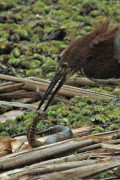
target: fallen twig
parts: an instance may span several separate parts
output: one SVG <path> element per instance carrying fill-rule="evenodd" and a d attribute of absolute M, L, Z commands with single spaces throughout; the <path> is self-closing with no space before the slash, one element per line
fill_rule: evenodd
<path fill-rule="evenodd" d="M 58 94 L 69 97 L 73 97 L 77 95 L 81 95 L 90 96 L 94 98 L 100 97 L 104 97 L 109 98 L 111 99 L 115 97 L 114 95 L 100 93 L 98 92 L 94 92 L 87 90 L 79 88 L 73 87 L 74 86 L 63 85 L 63 86 L 59 92 L 58 93 Z M 46 83 L 44 82 L 33 81 L 33 80 L 21 78 L 10 76 L 0 74 L 0 79 L 15 81 L 16 82 L 20 82 L 25 83 L 25 84 L 24 88 L 29 90 L 33 90 L 37 91 L 41 90 L 42 91 L 46 91 L 47 88 L 49 84 L 46 80 Z"/>
<path fill-rule="evenodd" d="M 79 142 L 73 141 L 72 142 L 68 142 L 60 144 L 49 146 L 40 150 L 41 146 L 40 148 L 37 148 L 31 151 L 15 154 L 9 156 L 9 159 L 8 157 L 4 157 L 0 159 L 0 171 L 11 169 L 18 167 L 22 167 L 26 165 L 31 164 L 34 162 L 39 162 L 45 159 L 49 159 L 51 157 L 55 155 L 59 155 L 66 152 L 67 153 L 76 149 L 82 147 L 89 145 L 93 143 L 93 140 L 91 139 L 90 139 L 83 141 Z"/>
<path fill-rule="evenodd" d="M 101 143 L 97 143 L 99 144 L 95 144 L 81 148 L 77 150 L 77 153 L 80 153 L 94 150 L 98 149 L 102 147 Z"/>
<path fill-rule="evenodd" d="M 23 177 L 25 175 L 31 176 L 32 175 L 34 176 L 39 174 L 43 175 L 41 174 L 46 174 L 54 172 L 59 172 L 65 170 L 63 171 L 70 169 L 83 166 L 86 166 L 97 163 L 99 161 L 95 160 L 86 160 L 82 161 L 75 161 L 70 163 L 68 162 L 56 164 L 48 165 L 45 166 L 38 164 L 33 165 L 26 168 L 27 167 L 23 168 L 22 169 L 21 167 L 20 172 L 15 172 L 14 169 L 12 174 L 12 171 L 7 173 L 7 176 L 11 178 L 13 179 L 11 180 L 17 180 L 19 178 Z M 6 173 L 4 173 L 0 175 L 0 177 L 4 177 Z"/>
<path fill-rule="evenodd" d="M 101 86 L 101 84 L 98 84 L 92 81 L 87 78 L 83 77 L 77 77 L 73 78 L 74 77 L 70 78 L 71 79 L 67 80 L 66 84 L 69 85 L 73 85 L 74 86 L 78 85 L 83 86 L 95 86 L 93 87 L 97 86 Z"/>
<path fill-rule="evenodd" d="M 22 108 L 34 110 L 38 109 L 36 108 L 38 107 L 33 105 L 27 104 L 26 104 L 15 102 L 1 101 L 0 100 L 0 105 L 6 106 L 10 106 Z"/>
<path fill-rule="evenodd" d="M 23 91 L 25 92 L 13 92 L 15 93 L 11 92 L 13 93 L 8 93 L 0 94 L 0 99 L 3 100 L 10 100 L 14 99 L 29 98 L 34 98 L 39 97 L 40 99 L 41 95 L 40 92 L 29 92 Z"/>
<path fill-rule="evenodd" d="M 8 85 L 0 87 L 0 93 L 9 92 L 17 90 L 21 88 L 24 84 L 25 83 L 16 83 L 14 84 Z"/>
<path fill-rule="evenodd" d="M 120 165 L 120 160 L 115 160 L 117 161 L 111 161 L 104 163 L 100 163 L 92 165 L 84 166 L 68 170 L 64 171 L 58 173 L 58 172 L 48 174 L 41 176 L 41 175 L 36 177 L 43 179 L 41 180 L 45 180 L 47 177 L 47 180 L 56 180 L 58 179 L 67 180 L 65 179 L 69 180 L 73 180 L 75 178 L 84 178 L 89 177 L 97 173 L 99 173 L 106 170 L 116 167 Z"/>

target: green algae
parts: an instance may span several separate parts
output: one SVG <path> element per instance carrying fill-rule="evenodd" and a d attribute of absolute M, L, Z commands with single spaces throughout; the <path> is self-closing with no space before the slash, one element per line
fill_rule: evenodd
<path fill-rule="evenodd" d="M 47 111 L 47 115 L 48 115 L 47 119 L 45 119 L 41 120 L 38 124 L 38 131 L 50 126 L 57 125 L 61 124 L 62 125 L 68 126 L 73 129 L 73 128 L 77 128 L 85 126 L 94 125 L 96 126 L 92 133 L 93 134 L 97 134 L 102 132 L 115 130 L 120 128 L 120 107 L 117 107 L 111 104 L 110 105 L 110 100 L 106 99 L 107 98 L 92 99 L 89 97 L 77 96 L 73 98 L 72 97 L 70 105 L 66 105 L 63 103 L 58 103 L 55 105 L 49 107 Z M 2 131 L 6 131 L 10 134 L 14 134 L 18 132 L 27 132 L 28 127 L 31 123 L 34 117 L 35 113 L 36 112 L 30 111 L 32 112 L 25 112 L 22 116 L 18 116 L 15 121 L 11 120 L 9 120 L 5 123 L 0 123 L 0 133 L 2 133 Z M 1 134 L 0 134 L 1 137 L 3 135 Z M 31 75 L 35 74 L 33 73 L 34 74 L 29 74 Z"/>
<path fill-rule="evenodd" d="M 61 0 L 57 2 L 37 0 L 32 3 L 30 1 L 10 0 L 4 1 L 0 0 L 1 19 L 0 28 L 0 62 L 8 65 L 11 69 L 10 75 L 11 74 L 23 77 L 28 76 L 33 76 L 45 78 L 51 78 L 54 76 L 56 67 L 58 64 L 58 57 L 63 51 L 67 46 L 72 39 L 80 37 L 94 29 L 94 27 L 98 27 L 99 21 L 104 21 L 107 17 L 111 17 L 111 26 L 114 24 L 119 22 L 119 10 L 120 4 L 114 1 L 82 0 L 65 0 L 67 1 Z M 110 104 L 110 100 L 106 99 L 92 99 L 85 97 L 81 97 L 77 96 L 70 101 L 75 105 L 71 106 L 67 106 L 61 103 L 59 103 L 55 106 L 50 107 L 48 111 L 48 125 L 57 124 L 66 124 L 73 128 L 81 127 L 85 125 L 94 124 L 99 126 L 104 124 L 109 125 L 109 128 L 103 128 L 103 129 L 97 128 L 93 133 L 102 131 L 104 129 L 104 131 L 118 128 L 120 124 L 120 112 L 119 108 L 114 106 Z M 49 40 L 43 41 L 44 37 L 57 29 L 64 29 L 66 34 L 62 41 L 58 39 L 59 40 Z M 111 93 L 116 95 L 120 95 L 120 91 L 119 87 L 114 88 L 106 87 L 102 87 L 98 88 L 91 88 L 92 91 L 101 92 L 107 94 Z M 5 69 L 4 65 L 0 64 L 0 72 L 4 73 L 3 69 Z M 87 89 L 90 87 L 83 87 Z"/>
<path fill-rule="evenodd" d="M 112 1 L 100 1 L 96 0 L 92 1 L 84 0 L 75 0 L 71 1 L 69 0 L 65 1 L 61 0 L 55 3 L 51 1 L 42 1 L 37 0 L 34 2 L 27 1 L 11 0 L 3 1 L 1 0 L 0 3 L 1 16 L 0 31 L 0 57 L 7 54 L 9 59 L 14 58 L 19 58 L 22 62 L 20 63 L 24 65 L 22 56 L 24 55 L 26 60 L 25 64 L 29 64 L 29 58 L 30 60 L 32 55 L 34 59 L 43 61 L 39 65 L 39 69 L 45 71 L 40 67 L 47 62 L 48 55 L 53 61 L 58 61 L 58 55 L 61 54 L 71 40 L 71 39 L 80 37 L 85 34 L 91 31 L 93 28 L 98 26 L 99 22 L 105 20 L 106 16 L 111 17 L 112 21 L 111 20 L 111 25 L 119 21 L 119 3 Z M 43 42 L 43 37 L 47 34 L 54 30 L 59 29 L 64 28 L 66 35 L 62 41 L 58 40 L 52 40 Z M 51 77 L 54 75 L 54 67 L 49 70 L 50 75 L 48 76 L 47 69 L 44 73 L 44 77 Z M 32 66 L 25 65 L 27 70 L 32 70 Z M 10 65 L 15 67 L 18 69 L 20 66 L 16 66 L 16 62 Z M 34 55 L 38 54 L 40 56 L 36 59 Z M 18 74 L 21 76 L 21 73 L 17 70 Z M 53 58 L 53 54 L 55 54 L 56 58 Z M 39 73 L 34 73 L 36 77 Z M 53 62 L 51 60 L 52 66 L 53 66 Z M 54 66 L 56 66 L 56 63 L 54 63 Z"/>
<path fill-rule="evenodd" d="M 12 52 L 14 57 L 16 58 L 20 57 L 21 54 L 20 49 L 16 48 L 14 48 Z"/>
<path fill-rule="evenodd" d="M 14 67 L 19 67 L 20 63 L 21 65 L 21 60 L 17 58 L 11 58 L 13 59 L 9 59 L 8 63 Z"/>
<path fill-rule="evenodd" d="M 0 0 L 0 9 L 1 13 L 0 20 L 0 73 L 2 74 L 6 73 L 6 69 L 9 68 L 8 74 L 22 77 L 31 76 L 46 78 L 52 78 L 55 73 L 55 69 L 58 63 L 59 56 L 67 46 L 72 39 L 81 37 L 83 35 L 89 32 L 99 25 L 99 22 L 105 21 L 108 16 L 111 20 L 110 26 L 112 26 L 120 21 L 120 15 L 119 11 L 120 7 L 120 2 L 112 0 L 108 1 L 90 0 L 60 0 L 56 2 L 52 0 L 37 0 L 32 3 L 28 0 L 8 0 L 6 1 Z M 110 104 L 110 100 L 105 98 L 99 99 L 92 99 L 88 97 L 83 97 L 77 96 L 71 100 L 71 105 L 66 105 L 62 103 L 58 103 L 55 105 L 48 108 L 47 112 L 48 118 L 39 122 L 37 127 L 39 131 L 50 126 L 59 124 L 68 126 L 72 129 L 90 125 L 94 125 L 96 126 L 92 133 L 93 134 L 103 133 L 101 132 L 115 130 L 120 128 L 120 108 Z M 16 120 L 9 120 L 3 123 L 0 123 L 0 138 L 16 134 L 22 132 L 27 132 L 28 127 L 33 120 L 35 112 L 26 112 L 21 116 L 17 117 Z M 66 34 L 62 41 L 60 40 L 48 40 L 44 42 L 43 39 L 47 34 L 57 29 L 65 29 Z M 105 87 L 96 88 L 84 87 L 93 91 L 109 94 L 120 95 L 120 87 L 115 88 Z M 113 176 L 111 172 L 107 171 L 99 174 L 97 179 L 102 179 Z M 5 112 L 11 110 L 11 107 L 0 107 L 0 114 Z M 115 170 L 115 175 L 120 176 L 120 167 Z"/>

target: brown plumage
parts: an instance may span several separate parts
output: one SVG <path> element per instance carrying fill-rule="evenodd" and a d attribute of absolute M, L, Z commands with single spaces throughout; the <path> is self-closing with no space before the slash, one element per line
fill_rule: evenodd
<path fill-rule="evenodd" d="M 37 112 L 41 112 L 39 110 L 46 99 L 47 99 L 48 95 L 52 93 L 51 97 L 45 107 L 43 111 L 46 111 L 53 98 L 58 91 L 62 86 L 68 77 L 79 71 L 83 72 L 86 76 L 94 81 L 104 84 L 109 84 L 120 85 L 120 24 L 119 24 L 111 29 L 108 29 L 109 24 L 109 20 L 106 21 L 106 22 L 101 25 L 98 29 L 96 29 L 92 32 L 83 36 L 83 37 L 73 41 L 70 44 L 63 54 L 60 61 L 59 66 L 57 69 L 56 73 L 52 80 L 41 101 L 38 107 L 38 108 Z M 32 124 L 31 126 L 28 135 L 28 140 L 32 145 L 32 137 L 30 136 L 30 132 L 34 137 L 35 135 L 35 128 L 37 127 L 32 127 Z M 52 92 L 53 89 L 57 83 L 59 83 L 58 84 L 54 91 Z"/>
<path fill-rule="evenodd" d="M 109 21 L 108 19 L 101 27 L 86 35 L 72 42 L 66 50 L 61 59 L 61 64 L 65 63 L 66 62 L 71 69 L 75 69 L 76 72 L 81 70 L 82 69 L 85 75 L 90 78 L 101 79 L 116 78 L 120 78 L 120 25 L 118 25 L 113 28 L 108 30 Z"/>
<path fill-rule="evenodd" d="M 83 72 L 86 76 L 94 81 L 105 84 L 113 84 L 117 85 L 120 84 L 120 24 L 117 25 L 111 29 L 108 29 L 109 24 L 109 20 L 108 20 L 92 32 L 83 36 L 83 37 L 73 41 L 70 44 L 63 54 L 61 58 L 59 66 L 57 69 L 56 74 L 50 84 L 38 108 L 38 110 L 39 110 L 44 101 L 51 92 L 54 87 L 58 83 L 58 85 L 56 89 L 53 93 L 44 110 L 46 110 L 52 99 L 57 92 L 61 87 L 70 74 L 71 75 L 79 71 Z"/>

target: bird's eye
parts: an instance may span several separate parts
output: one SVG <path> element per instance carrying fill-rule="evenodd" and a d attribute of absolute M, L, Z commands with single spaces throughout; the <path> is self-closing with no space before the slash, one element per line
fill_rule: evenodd
<path fill-rule="evenodd" d="M 68 63 L 63 63 L 62 66 L 62 68 L 67 68 L 68 67 Z"/>

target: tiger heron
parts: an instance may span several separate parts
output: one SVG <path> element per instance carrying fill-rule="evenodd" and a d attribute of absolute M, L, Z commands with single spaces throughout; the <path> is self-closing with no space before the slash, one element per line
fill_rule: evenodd
<path fill-rule="evenodd" d="M 44 108 L 42 112 L 45 112 L 50 104 L 55 95 L 59 90 L 65 82 L 67 78 L 71 76 L 75 73 L 80 71 L 81 72 L 90 79 L 95 82 L 110 85 L 120 85 L 120 24 L 119 24 L 114 27 L 110 29 L 108 29 L 109 24 L 109 20 L 105 21 L 101 26 L 90 33 L 85 35 L 81 38 L 79 38 L 70 43 L 70 44 L 63 54 L 60 60 L 60 62 L 55 75 L 52 80 L 43 97 L 38 107 L 37 112 L 41 113 L 42 114 L 43 113 L 39 111 L 44 102 L 51 93 L 51 96 Z M 37 121 L 31 125 L 31 131 L 29 131 L 28 138 L 29 143 L 32 144 L 34 132 L 33 131 L 37 123 Z M 30 139 L 31 136 L 31 141 Z"/>
<path fill-rule="evenodd" d="M 120 25 L 118 25 L 113 28 L 108 30 L 109 20 L 107 20 L 101 27 L 86 35 L 72 42 L 65 51 L 62 57 L 61 58 L 59 66 L 57 69 L 56 73 L 52 80 L 41 101 L 38 107 L 38 111 L 39 110 L 44 102 L 52 91 L 56 84 L 58 83 L 57 87 L 56 88 L 53 92 L 50 99 L 49 100 L 44 109 L 44 111 L 47 109 L 53 98 L 58 91 L 62 86 L 66 80 L 68 75 L 69 76 L 70 76 L 79 71 L 80 71 L 90 79 L 96 82 L 104 84 L 115 85 L 120 85 Z"/>

